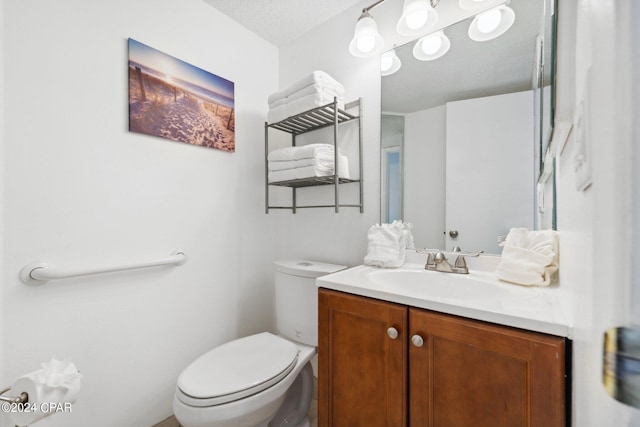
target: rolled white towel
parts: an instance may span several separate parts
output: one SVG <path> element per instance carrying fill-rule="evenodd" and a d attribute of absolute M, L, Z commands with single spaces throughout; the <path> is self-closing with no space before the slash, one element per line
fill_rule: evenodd
<path fill-rule="evenodd" d="M 388 268 L 396 268 L 402 266 L 404 263 L 406 252 L 406 247 L 413 247 L 413 240 L 411 232 L 412 224 L 396 220 L 390 224 L 376 224 L 370 227 L 367 234 L 368 242 L 367 252 L 364 258 L 364 264 L 367 265 Z"/>
<path fill-rule="evenodd" d="M 512 283 L 529 286 L 547 286 L 551 283 L 553 274 L 559 269 L 558 254 L 558 235 L 556 231 L 550 230 L 530 231 L 525 228 L 512 228 L 503 244 L 503 249 L 501 259 L 496 269 L 495 273 L 498 279 Z"/>

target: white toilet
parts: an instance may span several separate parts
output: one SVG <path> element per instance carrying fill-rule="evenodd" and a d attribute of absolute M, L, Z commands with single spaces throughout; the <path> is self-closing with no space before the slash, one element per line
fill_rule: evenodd
<path fill-rule="evenodd" d="M 275 287 L 277 328 L 280 336 L 265 332 L 238 339 L 216 347 L 190 364 L 179 376 L 173 406 L 175 416 L 183 427 L 309 427 L 307 414 L 313 391 L 313 373 L 310 361 L 316 352 L 317 340 L 317 290 L 315 278 L 344 269 L 344 266 L 299 260 L 275 262 Z"/>

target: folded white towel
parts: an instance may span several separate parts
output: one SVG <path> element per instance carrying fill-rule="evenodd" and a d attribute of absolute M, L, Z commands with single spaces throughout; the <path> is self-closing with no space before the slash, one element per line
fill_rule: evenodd
<path fill-rule="evenodd" d="M 283 104 L 270 109 L 267 114 L 267 121 L 270 123 L 276 123 L 285 119 L 307 111 L 317 107 L 321 107 L 334 102 L 334 97 L 323 93 L 314 93 L 294 99 Z M 340 109 L 344 109 L 344 99 L 339 97 L 337 107 Z"/>
<path fill-rule="evenodd" d="M 278 99 L 285 98 L 311 85 L 320 85 L 324 88 L 333 90 L 333 91 L 344 95 L 344 86 L 323 71 L 317 70 L 297 81 L 283 90 L 271 94 L 268 98 L 268 103 L 271 104 Z"/>
<path fill-rule="evenodd" d="M 556 231 L 550 230 L 530 231 L 525 228 L 512 228 L 504 241 L 501 260 L 496 269 L 495 274 L 501 280 L 517 284 L 531 286 L 548 286 L 551 282 L 553 274 L 558 270 L 558 235 Z"/>
<path fill-rule="evenodd" d="M 273 170 L 269 172 L 268 177 L 269 182 L 276 182 L 316 177 L 330 176 L 334 174 L 334 164 L 333 160 L 330 162 L 317 162 L 310 166 L 300 167 L 291 169 L 277 170 Z M 338 160 L 338 176 L 341 178 L 349 179 L 349 174 L 348 157 L 341 155 Z"/>
<path fill-rule="evenodd" d="M 304 97 L 310 95 L 319 95 L 330 99 L 337 98 L 339 102 L 344 102 L 344 90 L 337 89 L 333 87 L 320 84 L 312 84 L 301 89 L 285 97 L 277 99 L 270 103 L 268 107 L 273 108 Z"/>
<path fill-rule="evenodd" d="M 286 104 L 288 102 L 288 98 L 284 97 L 286 98 L 280 98 L 276 100 L 271 103 L 269 103 L 269 109 L 271 110 Z"/>
<path fill-rule="evenodd" d="M 272 162 L 279 161 L 288 161 L 312 158 L 326 158 L 327 156 L 331 159 L 334 155 L 334 144 L 313 143 L 301 146 L 289 147 L 274 150 L 269 153 L 267 157 L 268 161 Z"/>
<path fill-rule="evenodd" d="M 367 253 L 364 259 L 364 264 L 374 266 L 386 268 L 394 268 L 402 266 L 404 262 L 407 247 L 413 247 L 413 238 L 411 232 L 412 224 L 396 220 L 390 224 L 376 224 L 370 227 L 367 235 L 368 241 Z"/>
<path fill-rule="evenodd" d="M 333 155 L 329 156 L 322 155 L 313 158 L 309 158 L 287 161 L 272 161 L 268 162 L 268 171 L 276 171 L 306 167 L 310 166 L 325 167 L 333 167 L 335 160 Z"/>

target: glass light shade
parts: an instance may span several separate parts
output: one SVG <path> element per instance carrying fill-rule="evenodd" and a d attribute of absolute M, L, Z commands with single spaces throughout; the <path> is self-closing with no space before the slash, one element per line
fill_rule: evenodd
<path fill-rule="evenodd" d="M 424 32 L 436 25 L 438 18 L 438 14 L 432 6 L 429 0 L 404 0 L 403 12 L 397 24 L 396 29 L 398 33 L 404 36 L 414 36 Z"/>
<path fill-rule="evenodd" d="M 398 71 L 401 67 L 401 63 L 400 59 L 396 55 L 395 49 L 386 52 L 381 55 L 381 75 L 386 76 L 390 75 Z"/>
<path fill-rule="evenodd" d="M 443 41 L 441 37 L 436 37 L 432 36 L 424 39 L 421 44 L 421 48 L 423 52 L 427 55 L 432 55 L 436 53 L 441 49 Z"/>
<path fill-rule="evenodd" d="M 477 27 L 480 32 L 484 34 L 488 34 L 495 31 L 500 24 L 502 20 L 502 14 L 500 10 L 496 9 L 493 9 L 485 13 L 479 14 L 477 22 Z"/>
<path fill-rule="evenodd" d="M 413 54 L 416 59 L 423 61 L 428 61 L 438 59 L 447 53 L 450 47 L 450 41 L 443 31 L 439 31 L 421 38 L 415 43 L 413 50 Z"/>
<path fill-rule="evenodd" d="M 469 27 L 468 34 L 471 39 L 477 41 L 485 41 L 493 39 L 505 33 L 513 24 L 515 20 L 515 14 L 513 10 L 505 5 L 502 5 L 495 8 L 491 9 L 476 16 Z"/>
<path fill-rule="evenodd" d="M 379 54 L 383 48 L 384 42 L 377 30 L 377 25 L 369 13 L 363 13 L 360 17 L 356 25 L 354 33 L 354 37 L 350 43 L 349 50 L 352 55 L 358 57 L 367 57 Z"/>

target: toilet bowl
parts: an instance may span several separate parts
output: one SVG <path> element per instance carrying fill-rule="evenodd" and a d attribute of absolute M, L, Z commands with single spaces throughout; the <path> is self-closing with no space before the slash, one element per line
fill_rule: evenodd
<path fill-rule="evenodd" d="M 314 278 L 347 268 L 343 266 L 300 260 L 275 262 L 275 286 L 277 327 L 279 335 L 265 332 L 237 339 L 214 348 L 191 363 L 179 376 L 173 403 L 174 414 L 183 427 L 282 427 L 287 426 L 308 427 L 307 413 L 313 392 L 313 373 L 310 361 L 316 352 L 317 340 L 317 290 Z"/>

